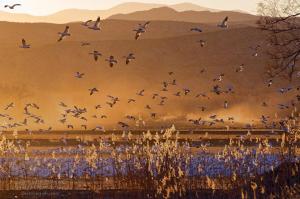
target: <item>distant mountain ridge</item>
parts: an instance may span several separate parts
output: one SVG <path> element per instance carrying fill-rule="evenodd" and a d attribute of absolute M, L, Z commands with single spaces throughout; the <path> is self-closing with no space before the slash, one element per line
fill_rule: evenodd
<path fill-rule="evenodd" d="M 152 11 L 159 11 L 157 9 L 161 9 L 162 12 L 166 8 L 170 8 L 165 10 L 169 15 L 172 12 L 182 12 L 185 14 L 192 12 L 197 12 L 218 13 L 223 11 L 202 7 L 198 5 L 190 3 L 183 3 L 171 5 L 158 4 L 136 3 L 131 2 L 129 3 L 124 3 L 111 8 L 106 10 L 92 10 L 70 9 L 65 10 L 46 16 L 35 16 L 27 14 L 13 13 L 5 12 L 0 10 L 0 21 L 19 22 L 23 22 L 34 23 L 38 22 L 53 23 L 61 24 L 73 22 L 84 21 L 90 19 L 95 19 L 100 15 L 102 19 L 111 18 L 123 18 L 124 15 L 132 13 L 130 16 L 132 16 L 137 13 L 142 12 Z M 171 19 L 172 21 L 172 17 L 165 17 L 161 19 L 157 15 L 157 20 Z M 190 23 L 193 20 L 187 19 Z M 163 17 L 167 14 L 162 13 Z M 124 18 L 130 18 L 129 16 Z M 235 12 L 241 14 L 243 13 Z"/>
<path fill-rule="evenodd" d="M 221 11 L 217 12 L 205 11 L 185 11 L 179 12 L 169 7 L 162 7 L 158 8 L 154 8 L 150 10 L 144 11 L 139 11 L 127 14 L 119 14 L 109 17 L 109 19 L 128 20 L 135 20 L 139 21 L 150 20 L 176 21 L 180 21 L 198 23 L 214 23 L 221 22 L 225 16 L 228 16 L 231 22 L 240 22 L 255 21 L 259 18 L 257 16 L 245 13 L 236 12 L 232 11 Z"/>

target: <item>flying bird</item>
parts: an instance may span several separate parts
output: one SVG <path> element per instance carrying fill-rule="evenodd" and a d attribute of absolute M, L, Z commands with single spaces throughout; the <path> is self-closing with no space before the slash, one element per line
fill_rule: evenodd
<path fill-rule="evenodd" d="M 100 126 L 96 126 L 93 130 L 94 131 L 105 131 L 104 127 Z"/>
<path fill-rule="evenodd" d="M 253 57 L 257 57 L 258 56 L 258 52 L 261 47 L 262 46 L 258 45 L 254 47 L 250 47 L 250 49 L 253 51 L 252 55 Z"/>
<path fill-rule="evenodd" d="M 180 97 L 181 96 L 181 92 L 178 92 L 174 94 L 175 96 Z"/>
<path fill-rule="evenodd" d="M 123 128 L 128 128 L 129 126 L 129 125 L 123 122 L 118 122 L 118 126 L 119 125 Z"/>
<path fill-rule="evenodd" d="M 107 104 L 112 108 L 115 104 L 116 103 L 106 102 L 106 104 Z"/>
<path fill-rule="evenodd" d="M 222 73 L 223 74 L 221 74 L 217 77 L 213 79 L 214 83 L 216 81 L 222 81 L 224 76 L 226 75 Z"/>
<path fill-rule="evenodd" d="M 103 107 L 101 105 L 97 105 L 96 104 L 95 109 L 99 109 Z"/>
<path fill-rule="evenodd" d="M 81 42 L 81 46 L 89 46 L 91 44 L 88 42 Z"/>
<path fill-rule="evenodd" d="M 263 102 L 262 105 L 263 107 L 267 107 L 269 105 L 265 102 Z"/>
<path fill-rule="evenodd" d="M 176 80 L 177 79 L 173 79 L 171 83 L 170 84 L 174 86 L 176 86 L 177 85 Z"/>
<path fill-rule="evenodd" d="M 97 61 L 99 56 L 102 56 L 102 54 L 96 50 L 95 50 L 91 53 L 88 54 L 93 55 L 95 61 Z"/>
<path fill-rule="evenodd" d="M 191 28 L 190 31 L 195 32 L 202 32 L 202 29 L 201 29 L 197 27 L 193 27 L 195 28 Z"/>
<path fill-rule="evenodd" d="M 26 43 L 26 40 L 24 39 L 22 39 L 22 46 L 21 44 L 20 48 L 24 48 L 25 49 L 30 48 L 30 45 Z"/>
<path fill-rule="evenodd" d="M 200 107 L 202 112 L 204 112 L 207 108 L 203 106 Z"/>
<path fill-rule="evenodd" d="M 228 85 L 230 86 L 227 86 L 227 90 L 225 91 L 224 92 L 228 94 L 234 94 L 235 93 L 234 88 L 232 85 Z"/>
<path fill-rule="evenodd" d="M 128 115 L 124 117 L 126 118 L 126 119 L 135 121 L 136 119 L 136 117 L 129 115 Z"/>
<path fill-rule="evenodd" d="M 244 70 L 244 64 L 241 64 L 236 70 L 236 72 L 243 72 Z"/>
<path fill-rule="evenodd" d="M 184 91 L 184 95 L 188 95 L 191 91 L 190 89 L 184 88 L 183 91 Z"/>
<path fill-rule="evenodd" d="M 76 72 L 75 77 L 78 78 L 82 78 L 85 74 L 84 73 Z"/>
<path fill-rule="evenodd" d="M 4 7 L 6 8 L 13 9 L 17 6 L 21 6 L 21 4 L 15 4 L 11 5 L 5 5 Z"/>
<path fill-rule="evenodd" d="M 195 96 L 197 98 L 201 97 L 205 98 L 210 99 L 205 93 L 200 93 Z"/>
<path fill-rule="evenodd" d="M 66 107 L 68 106 L 63 102 L 61 102 L 60 101 L 59 106 Z"/>
<path fill-rule="evenodd" d="M 281 88 L 277 91 L 280 92 L 282 94 L 284 94 L 292 90 L 293 88 L 290 86 L 286 88 Z"/>
<path fill-rule="evenodd" d="M 206 43 L 207 42 L 203 40 L 199 40 L 198 43 L 200 43 L 200 46 L 203 47 L 204 47 Z"/>
<path fill-rule="evenodd" d="M 152 97 L 152 99 L 154 99 L 160 95 L 156 93 L 154 93 Z"/>
<path fill-rule="evenodd" d="M 128 56 L 124 56 L 124 57 L 126 60 L 126 65 L 128 65 L 131 61 L 135 59 L 135 57 L 133 53 L 130 53 Z"/>
<path fill-rule="evenodd" d="M 225 101 L 224 104 L 224 108 L 227 109 L 228 107 L 228 101 Z"/>
<path fill-rule="evenodd" d="M 273 84 L 273 80 L 271 78 L 268 82 L 268 87 L 272 87 L 270 86 Z"/>
<path fill-rule="evenodd" d="M 128 99 L 128 103 L 136 102 L 136 100 L 132 99 Z"/>
<path fill-rule="evenodd" d="M 64 32 L 58 32 L 58 33 L 60 36 L 58 40 L 58 42 L 62 41 L 65 37 L 70 36 L 72 35 L 69 33 L 69 26 L 66 26 Z"/>
<path fill-rule="evenodd" d="M 98 92 L 100 91 L 96 88 L 91 88 L 90 90 L 89 88 L 90 94 L 91 95 L 92 95 L 97 92 Z"/>
<path fill-rule="evenodd" d="M 102 119 L 106 119 L 108 117 L 105 115 L 101 115 L 100 118 Z"/>
<path fill-rule="evenodd" d="M 74 126 L 72 125 L 67 125 L 68 130 L 70 127 L 70 129 L 74 129 Z"/>
<path fill-rule="evenodd" d="M 66 118 L 62 118 L 64 119 L 60 119 L 59 122 L 61 122 L 63 125 L 66 121 Z"/>
<path fill-rule="evenodd" d="M 212 115 L 208 117 L 211 119 L 216 119 L 217 117 L 217 115 Z"/>
<path fill-rule="evenodd" d="M 213 89 L 212 92 L 217 93 L 215 94 L 220 95 L 222 93 L 221 88 L 219 85 L 215 85 L 214 87 L 213 85 Z"/>
<path fill-rule="evenodd" d="M 135 39 L 135 40 L 139 40 L 138 39 L 142 34 L 146 32 L 146 29 L 150 23 L 150 21 L 145 22 L 147 23 L 142 24 L 138 24 L 139 26 L 137 27 L 139 28 L 132 30 L 136 32 Z"/>
<path fill-rule="evenodd" d="M 114 56 L 111 56 L 104 61 L 107 61 L 108 62 L 110 67 L 112 67 L 116 64 L 118 63 L 116 59 L 115 60 Z"/>
<path fill-rule="evenodd" d="M 158 105 L 163 106 L 165 105 L 165 101 L 163 100 L 162 99 Z"/>
<path fill-rule="evenodd" d="M 4 111 L 5 110 L 9 110 L 9 109 L 14 107 L 15 106 L 13 102 L 9 104 L 5 107 Z"/>
<path fill-rule="evenodd" d="M 89 27 L 89 29 L 96 30 L 100 30 L 100 17 L 98 17 L 93 26 Z"/>
<path fill-rule="evenodd" d="M 222 22 L 221 23 L 221 24 L 216 25 L 221 28 L 228 28 L 228 19 L 229 19 L 227 15 Z"/>
<path fill-rule="evenodd" d="M 155 119 L 157 114 L 155 113 L 151 113 L 151 118 Z"/>
<path fill-rule="evenodd" d="M 145 89 L 144 91 L 144 89 L 140 91 L 136 93 L 136 94 L 140 96 L 144 96 Z"/>

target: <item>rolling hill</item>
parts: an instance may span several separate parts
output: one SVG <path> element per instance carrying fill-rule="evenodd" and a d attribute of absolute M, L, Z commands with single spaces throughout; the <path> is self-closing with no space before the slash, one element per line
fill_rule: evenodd
<path fill-rule="evenodd" d="M 204 32 L 198 34 L 188 31 L 197 24 L 187 22 L 165 21 L 152 21 L 146 33 L 138 41 L 134 40 L 134 33 L 132 29 L 137 25 L 138 21 L 104 20 L 101 31 L 95 31 L 88 29 L 77 23 L 68 23 L 72 36 L 61 42 L 57 42 L 57 32 L 62 31 L 65 25 L 40 23 L 18 23 L 0 22 L 0 28 L 4 30 L 0 36 L 0 65 L 0 90 L 1 94 L 0 105 L 4 108 L 9 102 L 15 102 L 16 108 L 1 113 L 15 116 L 17 121 L 22 121 L 25 117 L 22 110 L 26 103 L 33 102 L 39 104 L 40 109 L 32 112 L 45 118 L 45 125 L 37 126 L 30 120 L 30 128 L 46 128 L 51 125 L 54 129 L 65 129 L 67 124 L 74 124 L 77 129 L 83 124 L 88 124 L 89 128 L 99 125 L 104 125 L 110 128 L 116 128 L 118 121 L 128 122 L 133 128 L 135 124 L 126 120 L 124 115 L 133 115 L 145 121 L 147 126 L 155 127 L 175 124 L 181 126 L 189 125 L 187 120 L 201 118 L 205 119 L 214 114 L 219 118 L 235 117 L 236 124 L 257 123 L 262 115 L 269 115 L 272 119 L 278 111 L 277 117 L 281 115 L 277 107 L 277 103 L 286 103 L 295 97 L 294 90 L 285 95 L 278 93 L 279 87 L 290 85 L 287 80 L 276 80 L 271 88 L 266 87 L 267 78 L 264 74 L 268 60 L 262 48 L 258 57 L 252 57 L 253 51 L 249 48 L 259 44 L 263 46 L 264 36 L 261 31 L 252 26 L 237 24 L 232 24 L 229 29 L 218 29 L 215 25 L 203 24 Z M 87 108 L 87 122 L 79 119 L 68 119 L 64 125 L 58 122 L 64 109 L 57 105 L 62 101 L 70 107 L 76 106 Z M 225 90 L 231 85 L 234 89 L 235 94 L 224 94 L 218 95 L 210 91 L 214 85 L 219 85 Z M 109 99 L 107 95 L 118 96 L 121 100 L 112 109 L 106 103 Z M 117 65 L 111 69 L 105 59 L 111 55 L 115 56 L 118 61 Z M 170 82 L 174 79 L 178 80 L 176 86 L 170 85 L 167 92 L 162 90 L 162 81 Z M 135 53 L 136 59 L 127 66 L 123 57 L 131 52 Z M 97 49 L 104 55 L 96 63 L 89 53 Z M 163 106 L 159 105 L 160 99 L 152 100 L 153 92 L 168 98 Z M 30 49 L 19 49 L 21 38 L 25 38 L 30 45 Z M 179 92 L 183 93 L 183 88 L 189 88 L 192 92 L 186 96 L 176 97 L 174 93 Z M 100 92 L 90 97 L 88 89 L 96 86 Z M 222 73 L 226 74 L 222 82 L 212 81 Z M 239 73 L 235 72 L 237 67 L 242 64 L 246 65 L 244 71 Z M 77 71 L 85 74 L 84 78 L 78 79 L 74 77 Z M 194 97 L 200 93 L 206 93 L 210 99 Z M 93 118 L 92 115 L 108 115 L 107 119 Z M 145 97 L 137 96 L 136 93 L 145 88 Z M 201 38 L 208 44 L 202 48 L 198 42 Z M 137 103 L 127 104 L 128 98 L 134 98 Z M 150 115 L 153 111 L 158 114 L 156 119 L 151 119 Z M 229 109 L 224 109 L 224 100 L 229 101 Z M 81 46 L 82 41 L 91 42 L 89 46 Z M 94 109 L 96 104 L 101 104 L 103 108 L 99 110 Z M 262 102 L 268 103 L 268 107 L 262 107 Z M 207 108 L 204 112 L 200 111 L 203 105 Z M 146 109 L 145 105 L 151 105 L 151 110 Z M 175 73 L 171 76 L 167 73 L 171 71 Z M 3 124 L 11 121 L 2 120 Z M 205 72 L 201 73 L 204 68 Z"/>
<path fill-rule="evenodd" d="M 231 22 L 242 23 L 247 23 L 249 22 L 253 24 L 258 20 L 258 17 L 256 16 L 244 13 L 229 11 L 212 12 L 208 11 L 185 11 L 179 12 L 171 8 L 167 7 L 162 7 L 158 8 L 154 8 L 150 10 L 144 11 L 139 11 L 127 14 L 119 14 L 109 17 L 109 19 L 132 20 L 144 21 L 153 20 L 176 21 L 180 21 L 198 23 L 220 23 L 227 15 Z"/>
<path fill-rule="evenodd" d="M 194 4 L 189 3 L 185 3 L 170 5 L 159 4 L 155 4 L 139 3 L 130 2 L 128 3 L 124 3 L 111 8 L 106 10 L 95 10 L 73 9 L 69 9 L 60 11 L 47 16 L 34 16 L 20 13 L 0 12 L 0 21 L 19 22 L 35 23 L 39 22 L 50 23 L 55 23 L 60 24 L 74 22 L 84 21 L 90 19 L 96 19 L 99 15 L 103 19 L 107 18 L 113 15 L 122 14 L 128 14 L 133 12 L 150 10 L 154 8 L 159 8 L 168 7 L 179 12 L 190 11 L 196 11 L 194 12 L 202 11 L 219 12 L 219 10 L 216 10 L 199 6 Z"/>

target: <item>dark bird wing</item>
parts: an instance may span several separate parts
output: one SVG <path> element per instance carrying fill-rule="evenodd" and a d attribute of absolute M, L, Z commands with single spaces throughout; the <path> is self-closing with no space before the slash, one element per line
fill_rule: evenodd
<path fill-rule="evenodd" d="M 69 33 L 69 26 L 66 26 L 64 32 L 65 34 Z"/>
<path fill-rule="evenodd" d="M 140 38 L 141 32 L 137 31 L 135 36 L 135 40 L 138 40 L 139 36 Z"/>
<path fill-rule="evenodd" d="M 222 20 L 222 25 L 226 25 L 228 21 L 228 20 L 229 19 L 227 15 L 223 21 Z"/>
<path fill-rule="evenodd" d="M 62 35 L 61 35 L 58 40 L 58 42 L 62 41 L 63 37 Z"/>
<path fill-rule="evenodd" d="M 11 6 L 13 7 L 11 8 L 13 8 L 17 6 L 21 6 L 21 4 L 15 4 Z"/>
<path fill-rule="evenodd" d="M 92 20 L 88 20 L 84 22 L 84 25 L 88 25 Z"/>
<path fill-rule="evenodd" d="M 100 22 L 100 17 L 98 17 L 95 23 L 96 28 L 99 24 Z"/>
<path fill-rule="evenodd" d="M 150 23 L 150 21 L 147 21 L 144 25 L 143 27 L 146 28 L 147 28 L 147 27 Z"/>

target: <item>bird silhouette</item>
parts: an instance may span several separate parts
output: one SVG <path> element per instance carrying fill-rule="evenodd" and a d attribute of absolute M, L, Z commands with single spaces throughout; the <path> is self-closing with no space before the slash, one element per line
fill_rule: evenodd
<path fill-rule="evenodd" d="M 199 40 L 198 43 L 200 43 L 200 46 L 203 47 L 206 45 L 206 41 L 202 40 Z"/>
<path fill-rule="evenodd" d="M 112 67 L 116 64 L 118 63 L 116 59 L 115 60 L 114 56 L 111 56 L 104 61 L 107 61 L 108 62 L 110 67 Z"/>
<path fill-rule="evenodd" d="M 193 27 L 195 28 L 191 28 L 190 31 L 195 32 L 202 32 L 202 29 L 197 27 Z"/>
<path fill-rule="evenodd" d="M 221 28 L 228 28 L 228 22 L 229 18 L 230 17 L 226 16 L 223 21 L 219 24 L 217 26 Z"/>
<path fill-rule="evenodd" d="M 126 59 L 126 62 L 125 62 L 127 66 L 133 59 L 134 61 L 135 57 L 133 53 L 131 53 L 128 55 L 123 57 Z"/>
<path fill-rule="evenodd" d="M 135 30 L 132 30 L 136 32 L 135 36 L 135 40 L 138 40 L 141 35 L 146 32 L 146 29 L 150 23 L 150 21 L 147 21 L 147 22 L 143 24 L 139 24 L 138 28 L 134 29 Z"/>
<path fill-rule="evenodd" d="M 90 90 L 89 88 L 90 94 L 91 95 L 92 95 L 97 92 L 98 92 L 100 91 L 96 88 L 91 88 Z"/>
<path fill-rule="evenodd" d="M 84 73 L 76 72 L 75 77 L 80 79 L 81 77 L 82 79 L 85 74 Z"/>
<path fill-rule="evenodd" d="M 89 29 L 96 30 L 100 30 L 100 17 L 98 17 L 95 22 L 93 26 L 89 27 Z"/>
<path fill-rule="evenodd" d="M 4 7 L 6 8 L 13 9 L 17 6 L 21 6 L 21 4 L 15 4 L 11 5 L 5 5 Z"/>
<path fill-rule="evenodd" d="M 22 45 L 19 47 L 22 48 L 27 49 L 31 47 L 31 45 L 27 44 L 25 39 L 22 39 Z"/>
<path fill-rule="evenodd" d="M 72 35 L 69 33 L 69 26 L 66 26 L 64 31 L 62 32 L 58 32 L 58 33 L 60 36 L 58 40 L 58 42 L 62 41 L 65 37 L 70 36 Z"/>
<path fill-rule="evenodd" d="M 135 94 L 139 95 L 137 96 L 144 96 L 144 94 L 145 90 L 143 90 L 145 89 L 141 90 Z"/>

